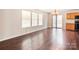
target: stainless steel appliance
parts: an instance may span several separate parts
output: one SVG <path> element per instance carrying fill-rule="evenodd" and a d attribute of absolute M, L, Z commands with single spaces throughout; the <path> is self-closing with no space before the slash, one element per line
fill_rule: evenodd
<path fill-rule="evenodd" d="M 75 16 L 75 30 L 78 31 L 79 29 L 79 16 Z"/>

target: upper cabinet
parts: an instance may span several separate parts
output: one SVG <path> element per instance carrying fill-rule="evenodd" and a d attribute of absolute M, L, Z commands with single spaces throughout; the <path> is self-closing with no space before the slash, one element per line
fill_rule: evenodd
<path fill-rule="evenodd" d="M 71 19 L 72 20 L 76 19 L 75 18 L 74 13 L 67 13 L 66 17 L 68 21 L 69 20 Z"/>
<path fill-rule="evenodd" d="M 70 12 L 72 13 L 67 13 L 66 15 L 66 19 L 69 20 L 75 20 L 75 16 L 78 15 L 79 15 L 79 12 Z"/>
<path fill-rule="evenodd" d="M 66 16 L 67 19 L 71 19 L 71 17 L 70 13 L 67 13 Z"/>
<path fill-rule="evenodd" d="M 71 19 L 74 20 L 75 18 L 75 14 L 73 13 L 71 13 Z"/>

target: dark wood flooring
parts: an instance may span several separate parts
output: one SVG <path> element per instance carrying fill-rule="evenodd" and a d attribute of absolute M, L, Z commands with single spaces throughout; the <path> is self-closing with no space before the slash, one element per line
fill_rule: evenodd
<path fill-rule="evenodd" d="M 79 33 L 74 31 L 68 31 L 60 29 L 55 29 L 49 28 L 51 29 L 47 29 L 32 33 L 28 34 L 29 35 L 25 35 L 18 37 L 14 38 L 0 42 L 0 50 L 78 50 L 79 48 Z"/>

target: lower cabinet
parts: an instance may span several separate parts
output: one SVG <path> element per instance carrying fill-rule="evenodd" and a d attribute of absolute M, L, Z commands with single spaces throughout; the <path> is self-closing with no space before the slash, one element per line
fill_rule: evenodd
<path fill-rule="evenodd" d="M 66 25 L 66 29 L 69 30 L 75 30 L 75 24 L 67 23 Z"/>

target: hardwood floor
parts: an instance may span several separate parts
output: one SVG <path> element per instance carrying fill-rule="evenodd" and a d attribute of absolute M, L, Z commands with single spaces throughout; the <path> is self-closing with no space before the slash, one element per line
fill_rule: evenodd
<path fill-rule="evenodd" d="M 26 35 L 25 35 L 18 37 L 7 40 L 0 42 L 0 50 L 78 50 L 79 48 L 79 33 L 74 31 L 68 31 L 60 29 L 55 29 L 49 28 L 51 29 L 48 29 L 36 32 Z"/>

